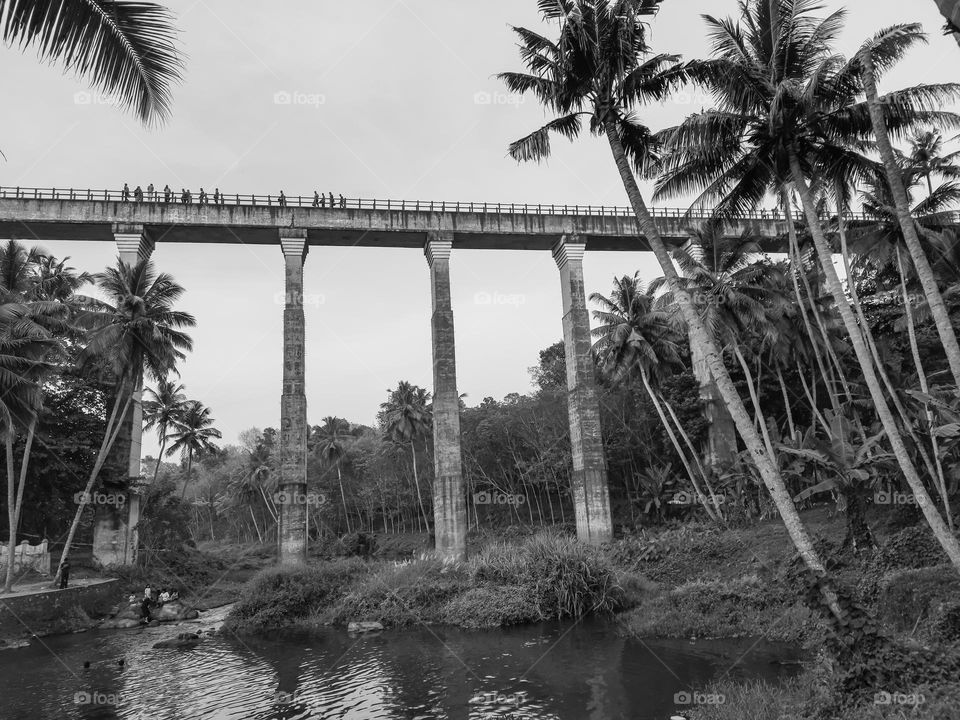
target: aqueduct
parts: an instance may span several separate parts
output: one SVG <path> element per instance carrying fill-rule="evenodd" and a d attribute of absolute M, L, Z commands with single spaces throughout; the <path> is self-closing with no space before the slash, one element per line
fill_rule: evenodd
<path fill-rule="evenodd" d="M 431 281 L 435 490 L 434 504 L 436 548 L 446 558 L 466 557 L 466 499 L 461 467 L 459 407 L 456 374 L 456 354 L 450 283 L 451 252 L 460 249 L 518 249 L 553 252 L 561 280 L 573 467 L 572 488 L 578 537 L 595 545 L 611 538 L 612 528 L 598 404 L 590 354 L 591 338 L 583 279 L 583 258 L 586 251 L 620 251 L 649 249 L 628 208 L 345 199 L 320 206 L 317 197 L 222 195 L 216 203 L 164 202 L 157 194 L 136 202 L 120 191 L 0 188 L 0 237 L 47 241 L 115 241 L 120 258 L 130 264 L 149 257 L 157 243 L 238 243 L 279 245 L 285 268 L 286 297 L 283 315 L 283 376 L 281 396 L 281 489 L 291 497 L 306 496 L 307 410 L 305 391 L 305 327 L 303 305 L 303 267 L 310 246 L 402 247 L 424 251 Z M 289 563 L 305 563 L 307 547 L 306 506 L 291 502 L 280 507 L 280 560 Z M 136 554 L 139 501 L 134 492 L 128 504 L 129 513 L 109 540 L 94 541 L 104 564 L 130 562 Z M 782 217 L 769 210 L 730 224 L 727 231 L 735 237 L 748 232 L 774 251 L 787 229 Z M 654 214 L 664 239 L 677 247 L 689 241 L 688 227 L 707 217 L 676 210 L 655 209 Z M 136 401 L 132 419 L 129 476 L 134 484 L 140 480 L 142 410 Z"/>

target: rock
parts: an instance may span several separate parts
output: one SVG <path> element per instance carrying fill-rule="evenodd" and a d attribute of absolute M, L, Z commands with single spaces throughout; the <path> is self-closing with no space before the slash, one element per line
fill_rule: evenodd
<path fill-rule="evenodd" d="M 348 625 L 348 632 L 356 633 L 360 633 L 380 631 L 384 630 L 384 626 L 380 622 L 374 621 L 361 621 L 359 622 L 350 622 Z"/>
<path fill-rule="evenodd" d="M 166 622 L 197 619 L 199 614 L 196 609 L 187 607 L 181 602 L 175 601 L 166 603 L 162 606 L 152 611 L 152 617 L 162 622 Z"/>
<path fill-rule="evenodd" d="M 192 633 L 181 633 L 175 638 L 158 642 L 153 645 L 153 649 L 178 648 L 191 648 L 197 645 L 201 640 L 198 634 Z"/>
<path fill-rule="evenodd" d="M 31 644 L 25 640 L 6 640 L 0 639 L 0 650 L 5 650 L 22 648 L 27 647 Z"/>
<path fill-rule="evenodd" d="M 102 629 L 124 629 L 137 627 L 141 624 L 139 619 L 131 618 L 118 617 L 105 620 L 99 627 Z"/>

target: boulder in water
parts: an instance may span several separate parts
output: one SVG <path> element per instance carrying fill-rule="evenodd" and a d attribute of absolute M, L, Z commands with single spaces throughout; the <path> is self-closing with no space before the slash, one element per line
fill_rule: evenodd
<path fill-rule="evenodd" d="M 140 626 L 141 623 L 139 618 L 120 617 L 108 619 L 102 622 L 99 627 L 102 629 L 125 629 Z"/>
<path fill-rule="evenodd" d="M 180 633 L 177 637 L 171 639 L 158 642 L 153 645 L 154 649 L 175 648 L 191 648 L 197 645 L 201 640 L 198 634 L 192 633 Z"/>
<path fill-rule="evenodd" d="M 355 633 L 360 633 L 380 631 L 384 630 L 384 626 L 380 622 L 374 621 L 359 621 L 357 622 L 350 622 L 348 625 L 348 632 Z"/>

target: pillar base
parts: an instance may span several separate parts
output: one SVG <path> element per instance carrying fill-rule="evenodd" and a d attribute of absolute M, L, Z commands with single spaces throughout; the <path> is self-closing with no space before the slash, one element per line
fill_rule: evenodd
<path fill-rule="evenodd" d="M 436 476 L 435 482 L 434 507 L 435 529 L 435 546 L 437 555 L 447 562 L 465 561 L 467 557 L 466 535 L 467 523 L 466 506 L 462 474 L 457 473 Z"/>
<path fill-rule="evenodd" d="M 590 468 L 579 470 L 574 469 L 571 477 L 574 500 L 577 536 L 581 541 L 594 546 L 609 542 L 614 538 L 607 485 L 607 473 L 605 469 Z"/>

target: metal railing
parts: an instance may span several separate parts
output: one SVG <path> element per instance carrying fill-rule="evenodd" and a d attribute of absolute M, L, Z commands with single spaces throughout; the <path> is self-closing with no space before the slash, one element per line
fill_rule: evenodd
<path fill-rule="evenodd" d="M 137 192 L 133 190 L 112 190 L 11 187 L 0 186 L 0 199 L 52 200 L 124 202 L 144 204 L 182 204 L 218 206 L 281 207 L 386 211 L 580 216 L 633 218 L 634 214 L 632 208 L 619 206 L 590 206 L 561 204 L 534 204 L 446 201 L 363 199 L 319 194 L 306 196 L 266 195 L 223 193 L 195 193 L 187 191 L 165 193 L 161 190 Z M 649 209 L 653 217 L 693 220 L 705 220 L 711 216 L 711 212 L 674 208 L 653 208 Z M 776 210 L 762 210 L 739 216 L 739 220 L 783 221 L 783 214 Z M 858 211 L 845 216 L 848 221 L 870 221 L 878 218 Z M 960 213 L 951 213 L 956 220 L 960 223 Z"/>

